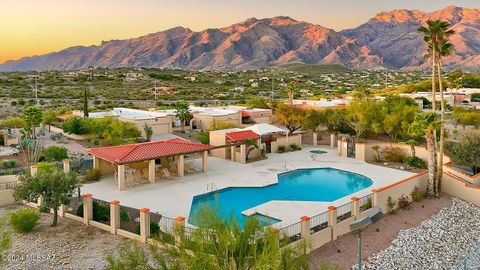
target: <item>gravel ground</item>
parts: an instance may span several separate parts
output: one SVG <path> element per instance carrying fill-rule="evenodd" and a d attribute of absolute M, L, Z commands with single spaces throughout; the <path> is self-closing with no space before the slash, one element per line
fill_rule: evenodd
<path fill-rule="evenodd" d="M 400 232 L 407 229 L 419 226 L 423 221 L 427 220 L 440 211 L 443 207 L 449 207 L 453 204 L 451 197 L 444 195 L 437 199 L 427 200 L 413 204 L 410 210 L 400 210 L 395 214 L 387 215 L 377 223 L 370 226 L 362 233 L 363 260 L 365 260 L 374 254 L 379 252 L 388 248 Z M 310 253 L 309 258 L 311 266 L 320 265 L 321 262 L 327 262 L 339 264 L 340 269 L 349 269 L 357 263 L 357 238 L 356 234 L 347 234 L 340 237 L 336 240 Z M 398 268 L 401 269 L 416 269 L 414 268 Z M 391 269 L 389 268 L 376 268 L 379 269 Z M 416 268 L 419 269 L 430 269 L 428 268 Z"/>
<path fill-rule="evenodd" d="M 118 243 L 125 241 L 122 237 L 111 234 L 92 227 L 87 227 L 76 221 L 60 218 L 57 227 L 51 227 L 52 218 L 52 214 L 43 214 L 39 223 L 32 233 L 24 234 L 18 234 L 12 231 L 12 236 L 13 244 L 7 255 L 7 264 L 1 269 L 33 269 L 37 270 L 50 269 L 102 269 L 105 264 L 105 253 L 115 249 Z M 21 256 L 28 256 L 26 255 L 41 256 L 45 258 L 33 259 L 26 257 L 22 260 Z M 17 206 L 7 209 L 1 209 L 1 212 L 10 211 L 19 208 L 23 206 Z"/>
<path fill-rule="evenodd" d="M 420 226 L 414 228 L 401 231 L 390 247 L 370 257 L 366 263 L 364 269 L 451 269 L 461 262 L 467 253 L 475 248 L 480 238 L 480 227 L 478 226 L 480 219 L 480 208 L 474 205 L 458 199 L 454 197 L 452 207 L 445 208 L 428 220 L 424 221 Z"/>

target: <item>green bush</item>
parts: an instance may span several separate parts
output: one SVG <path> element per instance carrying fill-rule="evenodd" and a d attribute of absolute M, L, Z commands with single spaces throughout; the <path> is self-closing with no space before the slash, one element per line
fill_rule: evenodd
<path fill-rule="evenodd" d="M 3 160 L 1 163 L 1 167 L 4 169 L 13 168 L 16 166 L 16 161 L 14 160 Z"/>
<path fill-rule="evenodd" d="M 198 132 L 198 133 L 195 137 L 195 139 L 202 143 L 203 144 L 209 144 L 209 132 L 205 131 L 200 131 L 202 132 Z"/>
<path fill-rule="evenodd" d="M 406 156 L 406 155 L 405 151 L 401 148 L 399 147 L 390 146 L 383 148 L 381 151 L 382 157 L 383 155 L 383 160 L 390 162 L 403 162 L 403 161 Z"/>
<path fill-rule="evenodd" d="M 398 203 L 399 208 L 404 209 L 408 209 L 410 208 L 412 203 L 409 199 L 408 196 L 403 195 L 399 198 Z"/>
<path fill-rule="evenodd" d="M 289 147 L 291 151 L 294 151 L 301 150 L 301 149 L 298 145 L 294 144 L 290 144 Z"/>
<path fill-rule="evenodd" d="M 156 235 L 160 233 L 160 228 L 158 224 L 156 222 L 152 221 L 150 223 L 150 233 L 152 236 Z M 136 227 L 135 232 L 136 234 L 140 234 L 140 225 L 139 223 Z"/>
<path fill-rule="evenodd" d="M 37 210 L 30 208 L 24 208 L 19 210 L 18 210 L 10 215 L 10 224 L 11 226 L 16 232 L 21 233 L 26 233 L 31 232 L 38 223 L 37 223 L 40 218 L 40 214 Z"/>
<path fill-rule="evenodd" d="M 426 163 L 423 159 L 417 157 L 407 156 L 409 157 L 405 157 L 403 160 L 404 163 L 410 166 L 418 168 L 423 168 L 423 169 L 427 168 L 427 164 Z"/>
<path fill-rule="evenodd" d="M 278 153 L 282 153 L 286 152 L 286 147 L 282 145 L 281 145 L 279 146 L 278 147 L 277 153 L 278 151 Z"/>
<path fill-rule="evenodd" d="M 373 204 L 372 199 L 369 197 L 363 206 L 364 210 L 372 208 Z"/>
<path fill-rule="evenodd" d="M 397 202 L 393 200 L 391 196 L 388 196 L 387 199 L 387 212 L 393 214 L 391 213 L 395 213 L 396 203 Z"/>
<path fill-rule="evenodd" d="M 88 181 L 99 181 L 101 177 L 101 174 L 99 170 L 91 169 L 89 170 L 88 171 L 85 180 Z"/>
<path fill-rule="evenodd" d="M 108 221 L 110 217 L 110 206 L 108 205 L 100 205 L 97 201 L 93 201 L 92 205 L 93 213 L 93 220 L 96 221 Z M 83 203 L 78 206 L 78 207 L 76 212 L 77 216 L 83 217 Z"/>
<path fill-rule="evenodd" d="M 54 146 L 50 146 L 43 151 L 43 154 L 47 160 L 52 161 L 61 161 L 68 158 L 68 150 L 64 147 Z"/>
<path fill-rule="evenodd" d="M 120 220 L 122 221 L 126 221 L 130 220 L 130 216 L 128 212 L 126 210 L 122 209 L 120 211 Z"/>

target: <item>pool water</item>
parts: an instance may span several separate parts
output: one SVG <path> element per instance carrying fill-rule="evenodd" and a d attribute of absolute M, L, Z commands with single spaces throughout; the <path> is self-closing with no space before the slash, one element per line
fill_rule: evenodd
<path fill-rule="evenodd" d="M 310 153 L 317 154 L 323 154 L 327 153 L 327 151 L 319 150 L 311 150 Z"/>
<path fill-rule="evenodd" d="M 317 169 L 300 169 L 278 175 L 278 183 L 263 187 L 231 187 L 219 190 L 216 192 L 195 196 L 193 199 L 189 217 L 189 223 L 195 225 L 195 214 L 201 206 L 209 206 L 218 209 L 218 213 L 222 218 L 229 219 L 231 215 L 240 225 L 244 224 L 247 217 L 241 212 L 273 200 L 288 201 L 320 201 L 331 202 L 368 187 L 372 185 L 372 180 L 362 175 L 351 172 L 330 168 L 319 168 Z M 275 223 L 279 221 L 263 215 L 262 223 Z"/>

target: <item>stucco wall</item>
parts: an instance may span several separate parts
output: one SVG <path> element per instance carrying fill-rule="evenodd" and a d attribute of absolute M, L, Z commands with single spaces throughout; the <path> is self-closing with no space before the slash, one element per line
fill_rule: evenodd
<path fill-rule="evenodd" d="M 395 183 L 385 187 L 375 190 L 377 198 L 377 206 L 381 208 L 384 213 L 388 212 L 387 201 L 389 195 L 392 199 L 398 203 L 398 199 L 403 195 L 408 196 L 411 200 L 411 196 L 410 194 L 416 185 L 420 189 L 423 194 L 426 190 L 427 183 L 428 177 L 428 170 Z"/>
<path fill-rule="evenodd" d="M 241 125 L 242 121 L 241 113 L 239 112 L 237 113 L 236 113 L 224 116 L 214 116 L 197 113 L 192 113 L 193 117 L 197 122 L 197 128 L 204 130 L 211 130 L 212 128 L 212 122 L 214 121 L 217 123 L 231 123 L 238 127 L 239 126 Z"/>
<path fill-rule="evenodd" d="M 99 159 L 99 170 L 102 176 L 111 175 L 113 174 L 114 170 L 118 169 L 117 168 L 117 166 L 109 162 L 102 159 Z"/>
<path fill-rule="evenodd" d="M 474 204 L 480 208 L 480 187 L 469 184 L 459 177 L 449 173 L 445 173 L 443 177 L 442 184 L 442 192 L 446 193 L 459 198 L 466 201 Z"/>
<path fill-rule="evenodd" d="M 310 248 L 312 249 L 316 249 L 324 245 L 332 240 L 332 227 L 328 227 L 311 235 L 310 242 Z"/>
<path fill-rule="evenodd" d="M 209 140 L 210 140 L 209 144 L 215 146 L 221 146 L 226 144 L 226 138 L 225 133 L 222 133 L 214 131 L 210 131 L 209 134 Z M 225 159 L 230 159 L 230 147 L 226 147 L 228 148 L 223 148 L 215 149 L 210 151 L 211 155 L 217 157 Z"/>
<path fill-rule="evenodd" d="M 406 144 L 397 143 L 381 142 L 370 142 L 368 143 L 356 143 L 355 147 L 355 151 L 356 159 L 361 160 L 368 162 L 372 162 L 376 161 L 376 151 L 371 148 L 377 145 L 380 146 L 379 152 L 381 153 L 383 148 L 392 147 L 396 147 L 402 149 L 407 156 L 411 155 L 411 146 Z M 424 146 L 415 146 L 415 152 L 416 156 L 426 161 L 428 158 L 428 152 Z M 451 161 L 448 156 L 444 155 L 444 163 L 447 163 Z"/>
<path fill-rule="evenodd" d="M 172 125 L 173 117 L 171 116 L 167 116 L 165 117 L 161 117 L 153 119 L 150 119 L 136 120 L 121 118 L 120 116 L 119 120 L 124 122 L 128 122 L 133 124 L 140 130 L 143 137 L 147 136 L 146 135 L 144 128 L 146 123 L 149 127 L 151 127 L 153 131 L 154 136 L 155 135 L 160 135 L 167 134 L 172 132 Z"/>
<path fill-rule="evenodd" d="M 287 137 L 283 136 L 279 137 L 276 138 L 276 141 L 271 143 L 271 152 L 274 153 L 278 152 L 278 147 L 281 146 L 285 146 L 286 149 L 288 149 L 290 145 L 295 144 L 299 147 L 302 145 L 301 134 L 297 134 L 297 135 L 288 136 L 288 143 L 287 141 Z"/>

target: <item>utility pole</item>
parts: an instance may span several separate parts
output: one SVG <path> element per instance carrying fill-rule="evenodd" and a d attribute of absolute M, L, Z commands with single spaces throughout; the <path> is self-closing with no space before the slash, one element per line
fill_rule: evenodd
<path fill-rule="evenodd" d="M 271 103 L 273 106 L 274 94 L 274 81 L 275 77 L 276 76 L 272 75 L 271 84 Z"/>
<path fill-rule="evenodd" d="M 153 99 L 157 100 L 157 93 L 156 80 L 154 80 L 154 92 L 155 98 Z"/>
<path fill-rule="evenodd" d="M 35 76 L 35 90 L 34 88 L 35 94 L 35 98 L 38 105 L 38 76 Z"/>

